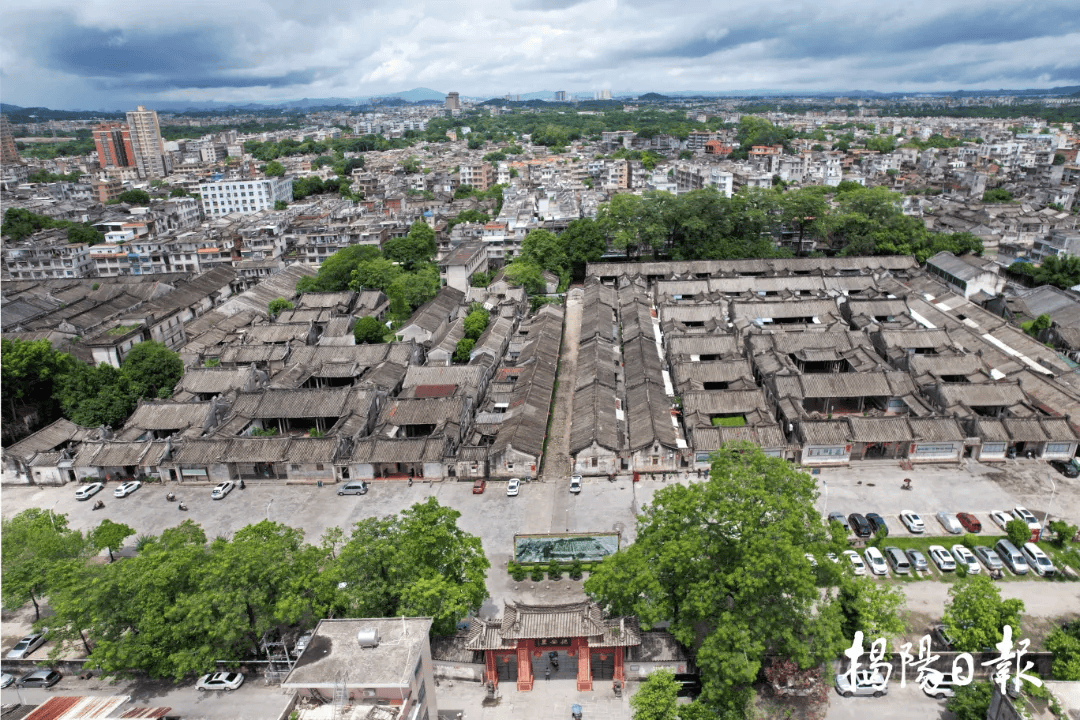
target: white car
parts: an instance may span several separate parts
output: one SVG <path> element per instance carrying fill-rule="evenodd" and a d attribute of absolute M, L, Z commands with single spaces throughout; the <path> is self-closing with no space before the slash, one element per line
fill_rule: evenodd
<path fill-rule="evenodd" d="M 87 500 L 98 492 L 103 489 L 104 485 L 100 481 L 80 486 L 75 492 L 75 498 L 78 500 Z"/>
<path fill-rule="evenodd" d="M 38 632 L 32 633 L 22 638 L 8 653 L 6 657 L 10 659 L 20 659 L 25 658 L 46 642 L 45 636 L 48 631 L 47 627 Z"/>
<path fill-rule="evenodd" d="M 939 522 L 948 533 L 953 534 L 962 534 L 964 531 L 955 514 L 946 512 L 939 512 L 936 516 Z"/>
<path fill-rule="evenodd" d="M 132 480 L 123 483 L 114 490 L 114 497 L 119 498 L 125 497 L 140 488 L 142 483 L 136 480 Z"/>
<path fill-rule="evenodd" d="M 1022 506 L 1018 506 L 1013 509 L 1013 513 L 1017 519 L 1023 520 L 1031 530 L 1037 530 L 1041 527 L 1035 515 Z"/>
<path fill-rule="evenodd" d="M 842 554 L 847 557 L 853 569 L 854 575 L 865 575 L 865 565 L 857 552 L 853 550 L 845 550 Z"/>
<path fill-rule="evenodd" d="M 582 475 L 573 475 L 570 480 L 570 487 L 569 489 L 571 493 L 580 493 L 582 485 Z"/>
<path fill-rule="evenodd" d="M 846 673 L 835 675 L 835 686 L 839 694 L 846 698 L 850 698 L 854 695 L 880 697 L 888 692 L 886 678 L 879 672 L 866 669 L 856 671 L 854 686 L 851 682 L 851 677 Z"/>
<path fill-rule="evenodd" d="M 973 575 L 981 573 L 981 567 L 975 555 L 966 547 L 960 544 L 956 544 L 951 548 L 951 552 L 957 564 L 965 566 L 968 573 Z"/>
<path fill-rule="evenodd" d="M 954 560 L 944 546 L 938 545 L 932 545 L 927 550 L 928 555 L 941 572 L 949 572 L 956 570 L 956 565 Z"/>
<path fill-rule="evenodd" d="M 1035 573 L 1042 577 L 1051 577 L 1056 575 L 1056 569 L 1047 555 L 1034 543 L 1028 542 L 1022 546 L 1021 551 L 1024 556 L 1025 560 Z"/>
<path fill-rule="evenodd" d="M 228 495 L 236 485 L 231 481 L 226 481 L 219 484 L 213 488 L 211 495 L 211 499 L 221 499 Z"/>
<path fill-rule="evenodd" d="M 904 510 L 900 515 L 901 521 L 911 534 L 922 534 L 925 530 L 925 526 L 920 516 L 915 512 L 908 510 Z"/>
<path fill-rule="evenodd" d="M 840 561 L 838 557 L 835 553 L 825 553 L 825 557 L 833 563 L 838 564 Z"/>
<path fill-rule="evenodd" d="M 1006 524 L 1014 519 L 1013 515 L 1007 511 L 995 510 L 989 513 L 992 520 L 1003 530 L 1005 530 Z"/>
<path fill-rule="evenodd" d="M 15 680 L 14 676 L 8 673 L 3 673 L 0 676 L 0 688 L 6 688 L 12 684 Z"/>
<path fill-rule="evenodd" d="M 864 552 L 864 556 L 867 564 L 874 575 L 887 575 L 887 565 L 883 555 L 876 547 L 868 547 Z"/>
<path fill-rule="evenodd" d="M 520 478 L 511 478 L 508 483 L 506 492 L 507 496 L 516 496 L 519 494 L 520 482 Z"/>
<path fill-rule="evenodd" d="M 243 684 L 245 678 L 244 674 L 231 672 L 217 672 L 200 677 L 196 685 L 197 691 L 218 690 L 231 691 L 237 689 Z"/>

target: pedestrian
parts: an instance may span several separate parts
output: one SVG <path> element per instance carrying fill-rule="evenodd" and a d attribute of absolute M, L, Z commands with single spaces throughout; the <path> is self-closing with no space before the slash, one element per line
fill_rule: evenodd
<path fill-rule="evenodd" d="M 545 679 L 549 681 L 550 679 L 550 668 L 549 668 L 545 670 Z"/>

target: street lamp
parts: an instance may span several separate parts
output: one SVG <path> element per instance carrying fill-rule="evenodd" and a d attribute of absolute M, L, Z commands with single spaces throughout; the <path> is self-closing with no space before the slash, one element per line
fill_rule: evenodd
<path fill-rule="evenodd" d="M 1049 503 L 1048 504 L 1044 519 L 1044 523 L 1047 529 L 1049 529 L 1050 508 L 1052 507 L 1053 500 L 1056 493 L 1056 484 L 1053 480 L 1051 475 L 1049 473 L 1047 477 L 1052 486 L 1052 491 Z"/>
<path fill-rule="evenodd" d="M 824 495 L 823 510 L 822 512 L 823 516 L 827 516 L 828 485 L 826 480 L 823 477 L 821 481 L 824 488 Z"/>
<path fill-rule="evenodd" d="M 268 522 L 269 520 L 269 514 L 271 505 L 273 501 L 272 497 L 268 502 L 266 508 L 266 518 Z"/>
<path fill-rule="evenodd" d="M 566 513 L 565 518 L 565 522 L 566 532 L 569 532 L 569 522 L 568 517 L 569 509 L 567 508 L 565 512 Z"/>

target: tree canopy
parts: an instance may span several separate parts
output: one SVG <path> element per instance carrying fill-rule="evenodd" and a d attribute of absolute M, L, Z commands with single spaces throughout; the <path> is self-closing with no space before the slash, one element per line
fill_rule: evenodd
<path fill-rule="evenodd" d="M 359 319 L 354 326 L 354 335 L 355 341 L 359 344 L 376 344 L 384 342 L 385 326 L 375 318 L 371 316 L 366 316 Z"/>
<path fill-rule="evenodd" d="M 1024 610 L 1024 602 L 1019 599 L 1002 599 L 999 587 L 985 575 L 972 575 L 954 584 L 949 591 L 950 601 L 944 609 L 943 622 L 958 651 L 975 652 L 992 647 L 1002 640 L 1004 625 L 1012 626 L 1014 634 L 1019 631 L 1021 616 Z"/>
<path fill-rule="evenodd" d="M 70 221 L 53 219 L 47 216 L 36 214 L 21 208 L 9 207 L 5 212 L 0 234 L 13 240 L 21 240 L 43 229 L 58 228 L 63 228 L 67 230 L 67 238 L 69 242 L 80 242 L 93 245 L 104 241 L 104 235 L 88 225 L 75 223 Z"/>
<path fill-rule="evenodd" d="M 748 443 L 727 444 L 714 454 L 708 482 L 665 487 L 657 492 L 640 517 L 637 538 L 629 547 L 603 560 L 585 583 L 585 591 L 613 615 L 634 614 L 646 628 L 670 620 L 669 629 L 684 646 L 697 648 L 696 663 L 702 669 L 703 691 L 700 701 L 724 717 L 745 717 L 754 682 L 766 653 L 789 657 L 805 669 L 834 656 L 845 645 L 835 600 L 821 596 L 815 575 L 804 553 L 820 554 L 834 544 L 814 505 L 816 494 L 814 479 L 780 459 L 767 457 L 759 448 Z"/>
<path fill-rule="evenodd" d="M 103 523 L 94 532 L 89 546 L 78 533 L 67 532 L 65 516 L 50 517 L 49 513 L 33 509 L 3 523 L 3 591 L 5 606 L 15 608 L 47 592 L 55 616 L 48 618 L 52 637 L 84 642 L 90 665 L 112 676 L 141 671 L 152 677 L 180 678 L 205 671 L 220 659 L 247 660 L 266 632 L 297 626 L 309 627 L 322 617 L 393 617 L 401 615 L 434 617 L 434 634 L 452 634 L 461 618 L 478 609 L 487 595 L 485 580 L 489 566 L 479 539 L 462 531 L 457 524 L 460 514 L 431 498 L 396 515 L 359 521 L 348 535 L 332 527 L 317 545 L 305 543 L 302 530 L 265 520 L 209 542 L 201 527 L 189 520 L 154 537 L 140 538 L 136 556 L 105 565 L 84 562 L 86 547 L 119 547 L 128 529 Z"/>

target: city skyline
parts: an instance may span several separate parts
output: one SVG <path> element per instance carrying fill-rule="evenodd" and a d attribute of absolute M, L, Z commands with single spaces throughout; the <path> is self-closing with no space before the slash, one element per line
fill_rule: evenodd
<path fill-rule="evenodd" d="M 774 0 L 755 6 L 749 18 L 712 4 L 620 2 L 616 0 L 520 0 L 509 5 L 479 0 L 458 7 L 429 2 L 403 7 L 377 1 L 358 6 L 330 2 L 298 6 L 274 0 L 255 0 L 234 5 L 189 2 L 180 13 L 170 6 L 119 6 L 112 0 L 85 3 L 57 0 L 45 4 L 14 0 L 6 5 L 7 33 L 0 55 L 0 99 L 13 105 L 95 110 L 179 102 L 272 103 L 303 98 L 378 96 L 420 86 L 473 98 L 563 90 L 572 95 L 601 91 L 727 91 L 763 88 L 803 92 L 859 90 L 906 92 L 1047 87 L 1079 84 L 1080 21 L 1071 3 L 1059 0 L 1028 7 L 997 1 L 974 4 L 957 0 L 889 7 L 868 6 L 845 1 L 811 8 L 788 0 Z"/>

